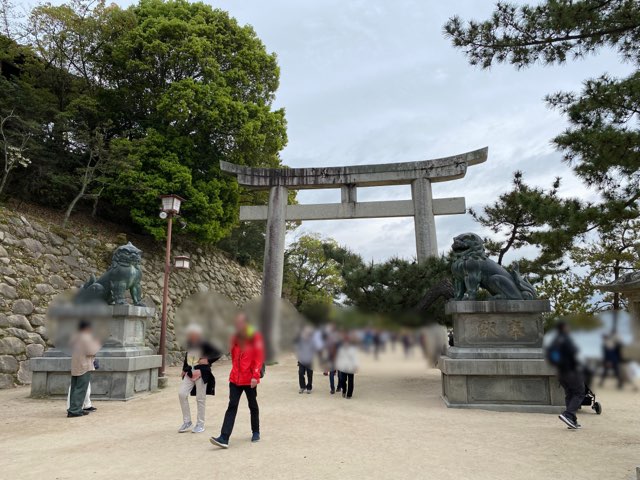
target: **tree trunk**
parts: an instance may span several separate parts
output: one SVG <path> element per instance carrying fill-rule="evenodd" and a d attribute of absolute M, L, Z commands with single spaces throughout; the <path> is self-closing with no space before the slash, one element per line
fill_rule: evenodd
<path fill-rule="evenodd" d="M 8 178 L 9 172 L 5 172 L 5 173 L 3 176 L 1 181 L 0 182 L 0 195 L 2 194 Z"/>
<path fill-rule="evenodd" d="M 97 214 L 97 209 L 99 200 L 99 196 L 96 196 L 95 201 L 94 199 L 91 215 L 92 218 L 96 218 Z"/>
<path fill-rule="evenodd" d="M 86 183 L 85 185 L 84 183 L 80 191 L 73 200 L 72 200 L 67 209 L 62 223 L 62 227 L 64 228 L 66 227 L 71 214 L 77 203 L 84 195 L 86 187 Z"/>
<path fill-rule="evenodd" d="M 97 210 L 99 201 L 102 193 L 104 189 L 104 187 L 103 187 L 95 194 L 94 199 L 93 206 L 91 215 L 94 219 L 97 215 Z"/>
<path fill-rule="evenodd" d="M 618 292 L 614 292 L 613 301 L 613 308 L 612 329 L 612 333 L 615 334 L 618 328 L 618 321 L 620 305 L 620 295 Z M 613 269 L 614 275 L 614 281 L 617 281 L 619 279 L 620 269 L 618 262 L 617 262 Z"/>

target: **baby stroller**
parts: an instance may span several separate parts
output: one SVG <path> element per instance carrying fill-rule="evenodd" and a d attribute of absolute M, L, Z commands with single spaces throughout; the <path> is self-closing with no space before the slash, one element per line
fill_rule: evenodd
<path fill-rule="evenodd" d="M 596 400 L 596 396 L 594 392 L 590 389 L 591 382 L 593 377 L 593 372 L 590 368 L 585 366 L 583 372 L 585 380 L 585 391 L 586 393 L 581 406 L 590 406 L 594 410 L 596 414 L 600 415 L 602 412 L 602 408 L 600 403 Z"/>

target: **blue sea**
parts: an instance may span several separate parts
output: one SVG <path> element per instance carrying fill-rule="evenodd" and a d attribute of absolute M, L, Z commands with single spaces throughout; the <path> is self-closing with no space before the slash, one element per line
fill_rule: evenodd
<path fill-rule="evenodd" d="M 602 351 L 603 335 L 611 332 L 613 321 L 613 317 L 612 312 L 608 311 L 598 315 L 601 321 L 601 326 L 596 329 L 585 331 L 575 330 L 571 332 L 572 337 L 580 349 L 580 356 L 582 360 L 597 359 L 601 359 L 602 355 Z M 631 343 L 633 338 L 631 326 L 631 317 L 628 312 L 622 311 L 618 311 L 618 323 L 617 334 L 623 344 Z M 552 330 L 545 335 L 545 343 L 546 345 L 555 334 Z M 636 363 L 634 366 L 636 375 L 640 374 L 640 366 Z"/>

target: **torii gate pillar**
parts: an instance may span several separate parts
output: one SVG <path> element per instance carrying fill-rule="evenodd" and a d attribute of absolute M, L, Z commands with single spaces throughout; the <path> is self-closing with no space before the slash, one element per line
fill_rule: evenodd
<path fill-rule="evenodd" d="M 267 226 L 262 289 L 263 297 L 260 327 L 265 338 L 267 361 L 271 362 L 276 360 L 279 328 L 279 308 L 282 289 L 284 258 L 285 230 L 287 221 L 396 217 L 414 217 L 417 255 L 419 263 L 438 254 L 435 224 L 435 215 L 462 214 L 466 212 L 465 199 L 461 197 L 432 199 L 432 183 L 454 180 L 464 177 L 469 166 L 487 161 L 488 148 L 444 158 L 415 162 L 337 167 L 276 169 L 246 167 L 220 161 L 221 171 L 237 177 L 239 184 L 251 189 L 270 190 L 268 206 L 241 206 L 240 211 L 240 221 L 267 220 Z M 412 185 L 412 200 L 372 202 L 357 202 L 357 187 L 382 186 L 389 185 Z M 306 205 L 287 205 L 288 191 L 292 189 L 341 189 L 341 203 Z"/>
<path fill-rule="evenodd" d="M 437 257 L 438 255 L 435 221 L 431 183 L 430 179 L 422 178 L 412 181 L 412 198 L 414 209 L 414 218 L 417 258 L 420 264 L 430 257 Z"/>
<path fill-rule="evenodd" d="M 263 300 L 260 312 L 260 327 L 264 337 L 267 364 L 276 361 L 275 355 L 278 350 L 277 343 L 279 336 L 279 323 L 272 320 L 280 318 L 280 300 L 282 293 L 286 223 L 286 211 L 288 199 L 288 188 L 281 186 L 275 186 L 270 188 L 267 221 L 263 270 L 262 294 Z"/>

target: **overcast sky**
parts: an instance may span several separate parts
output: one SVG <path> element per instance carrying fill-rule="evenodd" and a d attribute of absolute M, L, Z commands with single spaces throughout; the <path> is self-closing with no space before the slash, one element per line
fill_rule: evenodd
<path fill-rule="evenodd" d="M 493 10 L 494 1 L 466 0 L 433 1 L 421 0 L 224 0 L 207 2 L 230 12 L 242 24 L 252 24 L 269 51 L 277 54 L 282 76 L 276 106 L 286 108 L 289 144 L 281 154 L 285 165 L 296 167 L 415 161 L 456 154 L 489 146 L 488 162 L 469 168 L 465 179 L 433 185 L 435 197 L 466 196 L 467 207 L 481 207 L 509 188 L 513 171 L 524 170 L 526 182 L 548 187 L 556 176 L 563 177 L 562 195 L 586 197 L 590 195 L 561 160 L 549 141 L 567 126 L 562 116 L 544 106 L 544 95 L 561 90 L 579 90 L 582 80 L 607 72 L 619 76 L 631 70 L 609 51 L 588 59 L 556 67 L 536 66 L 519 72 L 506 64 L 484 71 L 470 66 L 461 51 L 454 49 L 442 33 L 443 24 L 455 13 L 465 18 L 486 19 Z M 303 231 L 316 232 L 335 239 L 363 255 L 365 259 L 383 260 L 392 256 L 415 257 L 414 219 L 404 219 L 354 220 L 307 222 L 289 237 L 289 241 Z M 468 214 L 436 218 L 439 251 L 447 250 L 454 235 L 469 230 L 484 234 Z M 360 189 L 358 200 L 410 199 L 410 187 Z M 299 203 L 340 201 L 339 189 L 300 192 Z M 120 0 L 122 6 L 132 2 Z"/>
<path fill-rule="evenodd" d="M 544 106 L 544 95 L 561 90 L 579 90 L 582 80 L 607 72 L 620 76 L 629 70 L 613 53 L 605 52 L 596 57 L 559 67 L 538 66 L 520 71 L 504 64 L 485 71 L 470 66 L 461 51 L 454 49 L 442 33 L 443 24 L 455 13 L 465 18 L 486 19 L 493 10 L 493 2 L 473 0 L 438 1 L 400 0 L 322 0 L 312 1 L 276 0 L 226 0 L 212 3 L 228 11 L 242 23 L 252 24 L 269 51 L 277 53 L 282 76 L 276 104 L 286 109 L 289 142 L 281 157 L 286 165 L 296 167 L 414 161 L 456 154 L 489 146 L 488 162 L 469 168 L 465 179 L 433 185 L 435 197 L 466 196 L 468 207 L 481 207 L 509 188 L 513 171 L 522 169 L 528 182 L 547 187 L 557 175 L 563 178 L 562 194 L 584 197 L 590 195 L 563 162 L 549 141 L 567 126 L 562 116 Z M 382 260 L 397 255 L 408 258 L 416 255 L 413 219 L 405 219 L 353 220 L 306 222 L 293 235 L 308 231 L 332 237 L 369 259 Z M 436 218 L 439 251 L 447 250 L 453 236 L 464 231 L 481 231 L 468 214 Z M 360 189 L 358 200 L 410 199 L 410 187 Z M 338 189 L 299 193 L 299 203 L 340 201 Z"/>

